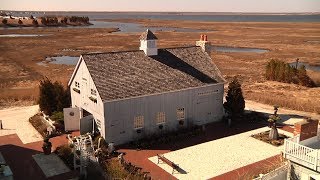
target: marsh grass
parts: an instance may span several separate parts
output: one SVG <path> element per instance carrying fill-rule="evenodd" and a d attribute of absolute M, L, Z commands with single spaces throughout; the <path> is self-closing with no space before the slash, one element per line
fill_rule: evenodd
<path fill-rule="evenodd" d="M 0 89 L 0 109 L 13 106 L 19 106 L 34 105 L 37 103 L 38 95 L 39 93 L 38 88 L 27 88 L 15 89 L 11 89 L 7 88 L 9 89 Z"/>
<path fill-rule="evenodd" d="M 276 104 L 280 106 L 280 107 L 284 107 L 289 108 L 294 110 L 311 112 L 318 113 L 320 114 L 320 105 L 318 102 L 311 99 L 303 99 L 289 98 L 286 96 L 279 96 L 275 97 L 271 95 L 267 95 L 262 93 L 250 93 L 247 97 L 248 99 L 259 102 L 260 103 L 272 105 Z"/>
<path fill-rule="evenodd" d="M 314 81 L 317 87 L 320 87 L 320 72 L 312 71 L 308 70 L 307 73 L 310 78 Z"/>

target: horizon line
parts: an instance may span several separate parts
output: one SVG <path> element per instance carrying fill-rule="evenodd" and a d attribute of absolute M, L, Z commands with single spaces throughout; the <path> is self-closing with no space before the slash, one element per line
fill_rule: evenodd
<path fill-rule="evenodd" d="M 88 12 L 115 13 L 230 13 L 252 14 L 294 14 L 315 13 L 320 13 L 319 11 L 315 11 L 299 12 L 252 12 L 234 11 L 133 11 L 135 10 L 131 11 L 102 11 L 96 10 L 98 11 L 84 10 L 6 10 L 0 9 L 0 11 L 7 11 L 20 12 L 24 11 L 29 12 Z"/>

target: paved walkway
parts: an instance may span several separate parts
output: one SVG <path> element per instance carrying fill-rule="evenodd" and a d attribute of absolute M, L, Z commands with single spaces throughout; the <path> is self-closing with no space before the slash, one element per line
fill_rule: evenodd
<path fill-rule="evenodd" d="M 35 105 L 33 106 L 19 107 L 11 108 L 0 110 L 0 118 L 2 121 L 3 129 L 0 130 L 0 136 L 4 136 L 12 134 L 17 134 L 22 142 L 23 144 L 35 142 L 40 141 L 43 139 L 39 132 L 35 130 L 33 126 L 29 123 L 29 118 L 36 114 L 39 110 L 39 105 Z"/>

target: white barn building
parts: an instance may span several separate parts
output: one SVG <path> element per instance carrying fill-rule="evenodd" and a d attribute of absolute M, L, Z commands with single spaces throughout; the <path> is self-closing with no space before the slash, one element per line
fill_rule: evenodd
<path fill-rule="evenodd" d="M 77 129 L 90 131 L 95 126 L 107 142 L 113 142 L 118 145 L 149 135 L 165 131 L 171 131 L 192 125 L 201 125 L 212 122 L 219 121 L 223 115 L 223 106 L 224 80 L 220 72 L 207 53 L 210 45 L 205 36 L 201 36 L 197 46 L 157 49 L 157 37 L 148 29 L 140 38 L 141 45 L 139 50 L 115 52 L 85 54 L 81 55 L 69 83 L 73 108 L 65 110 L 66 127 L 70 130 Z"/>

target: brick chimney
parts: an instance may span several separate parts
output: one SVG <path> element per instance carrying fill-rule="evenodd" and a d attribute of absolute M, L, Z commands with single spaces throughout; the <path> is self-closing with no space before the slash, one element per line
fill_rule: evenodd
<path fill-rule="evenodd" d="M 297 123 L 294 124 L 294 134 L 295 136 L 299 134 L 300 134 L 300 141 L 301 141 L 317 136 L 318 126 L 319 121 L 317 120 L 308 119 L 304 119 L 304 121 Z"/>
<path fill-rule="evenodd" d="M 200 36 L 200 40 L 198 41 L 196 41 L 196 46 L 200 46 L 204 52 L 208 52 L 206 53 L 210 54 L 211 48 L 211 44 L 208 40 L 207 35 L 205 35 L 201 34 Z"/>

